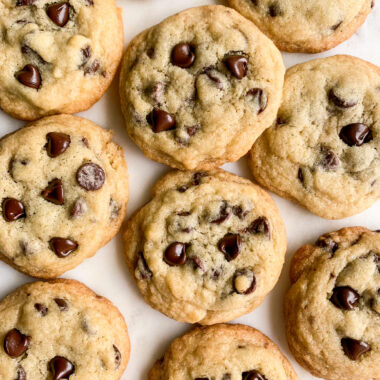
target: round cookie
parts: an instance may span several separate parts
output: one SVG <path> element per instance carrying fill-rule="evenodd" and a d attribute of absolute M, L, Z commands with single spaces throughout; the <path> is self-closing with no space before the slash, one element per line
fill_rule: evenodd
<path fill-rule="evenodd" d="M 235 161 L 247 153 L 256 139 L 273 121 L 280 103 L 284 72 L 284 67 L 280 53 L 269 39 L 264 36 L 253 24 L 231 9 L 223 6 L 211 5 L 186 10 L 167 19 L 137 36 L 128 46 L 122 65 L 120 84 L 121 102 L 128 132 L 133 141 L 141 148 L 146 156 L 154 160 L 179 169 L 209 169 L 217 167 L 226 162 Z"/>
<path fill-rule="evenodd" d="M 128 181 L 127 168 L 121 147 L 112 142 L 112 132 L 104 130 L 88 120 L 68 115 L 60 115 L 47 117 L 4 137 L 0 142 L 0 258 L 18 270 L 32 276 L 42 278 L 55 278 L 93 255 L 117 233 L 125 216 L 128 197 Z"/>
<path fill-rule="evenodd" d="M 114 0 L 64 0 L 60 1 L 50 0 L 0 0 L 0 7 L 0 83 L 0 107 L 6 112 L 19 119 L 34 120 L 43 116 L 60 113 L 76 113 L 90 108 L 104 93 L 111 83 L 121 59 L 123 48 L 123 26 L 120 12 Z"/>
<path fill-rule="evenodd" d="M 334 56 L 297 65 L 288 70 L 285 79 L 282 105 L 279 110 L 276 123 L 263 134 L 252 148 L 249 163 L 254 177 L 260 184 L 281 196 L 297 202 L 315 214 L 328 219 L 337 219 L 353 215 L 370 207 L 380 196 L 380 68 L 357 58 L 346 56 Z"/>
<path fill-rule="evenodd" d="M 285 303 L 285 312 L 286 330 L 289 346 L 297 361 L 315 376 L 330 380 L 353 379 L 379 379 L 380 368 L 380 234 L 361 227 L 351 227 L 321 236 L 315 243 L 303 246 L 294 255 L 291 266 L 291 279 L 292 285 L 286 296 Z"/>
<path fill-rule="evenodd" d="M 237 324 L 236 325 L 220 324 L 207 327 L 197 327 L 173 341 L 163 358 L 157 362 L 148 375 L 148 380 L 282 380 L 297 380 L 298 378 L 294 370 L 275 344 L 266 336 L 259 331 L 251 327 Z"/>
<path fill-rule="evenodd" d="M 119 380 L 126 368 L 129 359 L 130 347 L 127 327 L 123 317 L 117 308 L 108 300 L 96 294 L 80 282 L 60 279 L 47 282 L 36 282 L 25 285 L 16 290 L 0 302 L 0 342 L 0 378 L 23 380 L 29 379 L 38 380 L 52 379 L 89 380 L 95 379 L 110 380 Z"/>
<path fill-rule="evenodd" d="M 228 0 L 229 5 L 236 9 L 244 16 L 255 23 L 281 50 L 291 52 L 318 53 L 333 48 L 352 36 L 357 29 L 363 24 L 374 6 L 374 0 L 311 0 L 307 1 L 297 0 Z"/>
<path fill-rule="evenodd" d="M 220 170 L 207 172 L 172 172 L 163 177 L 153 188 L 153 199 L 134 214 L 127 224 L 124 236 L 126 261 L 129 269 L 147 303 L 164 314 L 178 321 L 192 323 L 209 324 L 228 321 L 250 312 L 258 307 L 277 282 L 283 265 L 286 248 L 286 237 L 284 225 L 275 204 L 268 194 L 248 180 Z"/>

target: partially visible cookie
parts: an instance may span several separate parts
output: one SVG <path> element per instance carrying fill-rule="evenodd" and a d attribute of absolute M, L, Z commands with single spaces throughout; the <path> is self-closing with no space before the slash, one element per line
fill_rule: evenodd
<path fill-rule="evenodd" d="M 290 52 L 316 53 L 333 48 L 347 39 L 363 24 L 374 5 L 374 0 L 311 0 L 307 1 L 297 0 L 228 0 L 229 4 L 243 15 L 256 24 L 268 37 L 272 39 L 279 49 Z"/>
<path fill-rule="evenodd" d="M 248 180 L 220 170 L 207 172 L 171 172 L 158 182 L 153 189 L 153 199 L 134 214 L 127 224 L 124 236 L 126 261 L 129 269 L 147 303 L 171 318 L 184 322 L 206 324 L 228 321 L 250 312 L 261 304 L 265 297 L 272 289 L 277 281 L 283 265 L 286 248 L 286 238 L 285 229 L 277 208 L 268 194 Z"/>
<path fill-rule="evenodd" d="M 0 378 L 4 380 L 18 380 L 73 379 L 90 380 L 96 379 L 109 380 L 119 380 L 126 368 L 129 359 L 130 347 L 127 327 L 123 317 L 117 308 L 108 300 L 96 294 L 80 282 L 60 279 L 48 282 L 36 282 L 25 285 L 16 290 L 0 302 Z"/>
<path fill-rule="evenodd" d="M 55 278 L 93 255 L 117 233 L 125 216 L 128 197 L 128 177 L 126 164 L 121 147 L 112 142 L 112 133 L 85 119 L 67 115 L 46 117 L 4 137 L 0 142 L 0 258 L 20 271 L 32 276 L 42 278 Z"/>
<path fill-rule="evenodd" d="M 255 140 L 273 121 L 280 103 L 284 72 L 281 54 L 270 40 L 263 35 L 255 26 L 232 9 L 219 5 L 211 5 L 186 10 L 168 18 L 159 24 L 143 32 L 132 41 L 127 49 L 122 65 L 120 84 L 121 103 L 129 135 L 149 158 L 179 169 L 208 169 L 217 167 L 226 162 L 235 161 L 247 153 Z"/>
<path fill-rule="evenodd" d="M 281 196 L 297 202 L 315 214 L 328 219 L 337 219 L 353 215 L 370 207 L 380 196 L 380 68 L 365 61 L 349 56 L 334 56 L 302 63 L 291 68 L 286 73 L 282 104 L 278 112 L 276 123 L 261 136 L 252 148 L 249 163 L 254 177 L 260 184 Z"/>
<path fill-rule="evenodd" d="M 0 107 L 6 112 L 17 118 L 28 120 L 34 120 L 44 116 L 60 113 L 75 113 L 88 109 L 102 96 L 109 86 L 115 74 L 121 58 L 123 47 L 123 26 L 120 12 L 114 0 L 64 0 L 60 1 L 50 0 L 1 0 L 0 5 Z"/>
<path fill-rule="evenodd" d="M 150 372 L 148 378 L 150 380 L 281 380 L 297 380 L 298 378 L 294 370 L 275 344 L 266 336 L 259 331 L 249 326 L 241 325 L 218 324 L 213 326 L 205 327 L 197 327 L 173 341 L 163 358 L 157 362 Z"/>
<path fill-rule="evenodd" d="M 355 379 L 372 379 L 379 378 L 380 370 L 380 233 L 371 231 L 362 227 L 351 227 L 321 236 L 315 244 L 302 246 L 295 254 L 292 261 L 290 274 L 292 285 L 286 296 L 285 303 L 285 312 L 286 330 L 289 346 L 297 361 L 315 376 L 330 380 Z"/>

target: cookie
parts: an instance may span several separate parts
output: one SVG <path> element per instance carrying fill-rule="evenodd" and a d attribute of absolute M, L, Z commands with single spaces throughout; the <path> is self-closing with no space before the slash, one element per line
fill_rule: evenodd
<path fill-rule="evenodd" d="M 250 22 L 233 10 L 223 6 L 211 5 L 186 10 L 167 19 L 137 36 L 128 46 L 122 65 L 120 83 L 121 102 L 128 132 L 133 141 L 141 148 L 147 157 L 178 169 L 211 169 L 230 161 L 236 161 L 246 153 L 260 134 L 273 122 L 280 102 L 284 71 L 281 54 L 272 43 Z"/>
<path fill-rule="evenodd" d="M 122 148 L 112 142 L 112 133 L 101 128 L 88 120 L 68 115 L 46 117 L 5 137 L 0 142 L 0 258 L 21 272 L 39 278 L 55 278 L 93 255 L 117 233 L 125 216 L 128 197 L 128 176 Z"/>
<path fill-rule="evenodd" d="M 362 0 L 358 1 L 350 0 L 327 1 L 317 0 L 306 1 L 296 0 L 227 0 L 230 5 L 258 26 L 262 32 L 272 39 L 279 49 L 290 52 L 316 53 L 331 49 L 351 37 L 354 33 L 364 22 L 374 6 L 374 0 Z"/>
<path fill-rule="evenodd" d="M 6 112 L 19 119 L 34 120 L 44 116 L 60 113 L 76 113 L 90 108 L 104 93 L 111 83 L 121 59 L 123 48 L 123 26 L 120 12 L 114 0 L 64 0 L 60 1 L 50 0 L 1 0 L 0 5 L 0 63 L 0 107 Z"/>
<path fill-rule="evenodd" d="M 149 380 L 262 380 L 297 380 L 298 378 L 294 370 L 275 344 L 266 336 L 259 331 L 251 327 L 237 324 L 233 325 L 220 324 L 207 327 L 197 327 L 173 341 L 163 358 L 157 362 L 148 375 Z"/>
<path fill-rule="evenodd" d="M 380 368 L 380 234 L 361 227 L 351 227 L 321 236 L 315 243 L 303 246 L 294 255 L 291 266 L 291 279 L 292 285 L 286 296 L 285 307 L 286 332 L 289 346 L 297 361 L 315 376 L 330 380 L 353 379 L 379 379 Z"/>
<path fill-rule="evenodd" d="M 315 214 L 328 219 L 337 219 L 353 215 L 370 207 L 380 196 L 380 83 L 380 68 L 357 58 L 346 56 L 333 56 L 297 65 L 288 70 L 285 81 L 282 104 L 278 112 L 277 120 L 258 140 L 252 148 L 249 163 L 255 179 L 263 186 L 285 198 L 295 201 Z"/>
<path fill-rule="evenodd" d="M 96 294 L 80 282 L 60 279 L 47 282 L 36 282 L 25 285 L 16 290 L 0 302 L 0 372 L 0 378 L 6 380 L 82 379 L 87 380 L 93 379 L 112 380 L 120 379 L 128 363 L 130 350 L 128 331 L 123 317 L 117 308 L 108 300 Z"/>
<path fill-rule="evenodd" d="M 127 224 L 124 236 L 126 261 L 129 269 L 147 303 L 164 314 L 176 320 L 191 323 L 209 324 L 228 321 L 250 312 L 261 304 L 265 297 L 276 284 L 283 265 L 286 248 L 286 237 L 284 225 L 275 204 L 268 194 L 248 180 L 221 170 L 214 170 L 207 172 L 188 172 L 174 171 L 163 177 L 153 188 L 153 199 L 134 214 Z"/>

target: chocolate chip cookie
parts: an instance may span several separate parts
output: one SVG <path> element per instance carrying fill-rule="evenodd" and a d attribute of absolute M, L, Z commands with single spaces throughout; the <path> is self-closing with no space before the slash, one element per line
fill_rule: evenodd
<path fill-rule="evenodd" d="M 113 0 L 1 0 L 0 5 L 0 107 L 6 112 L 17 118 L 28 120 L 34 120 L 43 116 L 60 113 L 75 113 L 88 109 L 102 96 L 112 81 L 121 58 L 123 46 L 123 28 L 120 11 Z"/>
<path fill-rule="evenodd" d="M 282 50 L 292 52 L 316 53 L 330 49 L 336 46 L 352 36 L 355 31 L 363 24 L 374 5 L 374 0 L 361 0 L 357 1 L 351 0 L 311 0 L 307 1 L 295 0 L 228 0 L 229 4 L 254 23 Z"/>
<path fill-rule="evenodd" d="M 297 380 L 298 378 L 294 370 L 275 344 L 266 336 L 259 331 L 251 327 L 243 325 L 237 325 L 220 324 L 207 327 L 197 327 L 173 341 L 163 358 L 157 362 L 149 374 L 148 380 L 282 380 Z"/>
<path fill-rule="evenodd" d="M 380 234 L 361 227 L 351 227 L 321 236 L 315 243 L 303 246 L 295 254 L 292 261 L 290 274 L 292 285 L 286 296 L 285 305 L 286 332 L 290 348 L 298 362 L 316 376 L 330 380 L 355 379 L 372 379 L 379 378 L 380 370 Z"/>
<path fill-rule="evenodd" d="M 84 285 L 77 281 L 61 279 L 47 282 L 35 282 L 21 287 L 6 297 L 0 304 L 0 374 L 0 379 L 35 380 L 53 379 L 114 380 L 120 379 L 127 365 L 129 358 L 130 346 L 127 327 L 123 318 L 118 309 L 107 299 L 97 295 Z"/>
<path fill-rule="evenodd" d="M 205 172 L 171 172 L 158 182 L 153 189 L 153 200 L 144 206 L 129 220 L 124 234 L 126 261 L 129 269 L 147 303 L 168 316 L 179 321 L 192 323 L 209 324 L 231 320 L 251 311 L 261 303 L 277 282 L 283 264 L 286 247 L 286 236 L 284 226 L 276 206 L 268 194 L 248 180 L 220 170 Z"/>
<path fill-rule="evenodd" d="M 211 169 L 229 161 L 236 161 L 248 151 L 256 139 L 273 121 L 280 102 L 284 71 L 281 55 L 274 45 L 250 22 L 233 10 L 222 6 L 213 5 L 186 10 L 141 33 L 130 43 L 123 61 L 120 82 L 121 102 L 129 135 L 149 158 L 179 169 Z"/>
<path fill-rule="evenodd" d="M 0 143 L 0 258 L 22 272 L 35 277 L 44 278 L 53 278 L 76 266 L 89 257 L 93 255 L 117 233 L 125 216 L 128 193 L 128 176 L 122 148 L 112 142 L 112 133 L 84 119 L 67 115 L 46 117 L 3 138 Z"/>
<path fill-rule="evenodd" d="M 277 116 L 277 121 L 258 140 L 251 150 L 250 166 L 255 179 L 262 185 L 284 197 L 297 202 L 319 216 L 330 219 L 337 219 L 356 214 L 370 207 L 380 196 L 380 68 L 357 58 L 346 56 L 334 56 L 297 65 L 288 70 L 286 75 L 282 103 Z"/>

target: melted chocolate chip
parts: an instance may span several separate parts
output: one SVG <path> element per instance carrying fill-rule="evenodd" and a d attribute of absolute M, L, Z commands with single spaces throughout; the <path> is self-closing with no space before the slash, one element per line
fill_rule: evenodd
<path fill-rule="evenodd" d="M 255 370 L 250 370 L 252 371 L 249 371 L 242 373 L 242 380 L 267 380 L 267 379 L 264 375 L 259 372 Z"/>
<path fill-rule="evenodd" d="M 60 311 L 67 311 L 69 308 L 67 301 L 66 301 L 63 299 L 59 298 L 55 298 L 54 301 L 57 305 Z"/>
<path fill-rule="evenodd" d="M 70 212 L 70 216 L 72 219 L 76 219 L 81 217 L 87 213 L 88 209 L 87 203 L 85 199 L 83 198 L 78 198 L 74 203 Z"/>
<path fill-rule="evenodd" d="M 268 12 L 270 16 L 274 18 L 275 17 L 281 16 L 283 13 L 283 12 L 278 3 L 272 3 L 268 8 Z"/>
<path fill-rule="evenodd" d="M 60 2 L 62 3 L 53 4 L 49 6 L 48 6 L 46 11 L 48 16 L 54 23 L 60 27 L 64 27 L 67 23 L 69 20 L 69 11 L 70 7 L 68 2 Z"/>
<path fill-rule="evenodd" d="M 193 380 L 209 380 L 209 378 L 207 377 L 198 377 Z"/>
<path fill-rule="evenodd" d="M 198 256 L 193 256 L 188 259 L 193 262 L 193 266 L 194 270 L 199 269 L 203 272 L 207 271 L 206 270 L 204 263 Z"/>
<path fill-rule="evenodd" d="M 75 242 L 69 239 L 55 237 L 51 239 L 50 239 L 49 243 L 51 248 L 59 258 L 64 258 L 71 254 L 73 252 L 78 248 L 78 244 Z"/>
<path fill-rule="evenodd" d="M 17 0 L 16 2 L 16 6 L 27 6 L 32 5 L 34 4 L 36 0 Z"/>
<path fill-rule="evenodd" d="M 115 220 L 119 216 L 120 208 L 118 204 L 115 200 L 111 198 L 110 201 L 109 205 L 110 211 L 110 219 L 111 221 Z"/>
<path fill-rule="evenodd" d="M 30 337 L 23 334 L 17 329 L 14 328 L 7 333 L 4 340 L 4 349 L 7 354 L 12 358 L 16 358 L 24 354 L 28 348 L 30 344 Z"/>
<path fill-rule="evenodd" d="M 209 67 L 204 68 L 201 74 L 205 74 L 215 85 L 218 89 L 223 89 L 224 86 L 223 85 L 222 81 L 216 74 L 217 70 L 213 66 L 209 66 Z"/>
<path fill-rule="evenodd" d="M 177 189 L 178 192 L 182 193 L 187 192 L 185 191 L 189 188 L 185 185 L 181 186 L 178 188 Z"/>
<path fill-rule="evenodd" d="M 43 304 L 39 303 L 36 303 L 34 306 L 34 307 L 41 315 L 42 316 L 46 316 L 48 312 L 48 308 Z"/>
<path fill-rule="evenodd" d="M 155 107 L 152 111 L 147 117 L 147 121 L 152 127 L 153 132 L 158 133 L 170 130 L 175 129 L 176 124 L 174 116 L 162 110 Z"/>
<path fill-rule="evenodd" d="M 341 287 L 336 287 L 333 289 L 333 293 L 330 300 L 336 307 L 346 310 L 354 310 L 358 306 L 359 302 L 360 296 L 355 290 L 348 286 L 343 286 Z"/>
<path fill-rule="evenodd" d="M 251 268 L 245 268 L 236 271 L 233 279 L 233 283 L 235 291 L 239 294 L 246 295 L 250 294 L 255 291 L 256 287 L 256 278 Z"/>
<path fill-rule="evenodd" d="M 335 30 L 334 31 L 338 29 L 339 27 L 343 22 L 344 21 L 338 21 L 337 23 L 332 26 L 331 25 L 331 30 Z"/>
<path fill-rule="evenodd" d="M 348 145 L 351 146 L 360 146 L 372 140 L 372 133 L 369 127 L 364 124 L 360 123 L 354 123 L 346 126 L 342 128 L 339 134 L 340 139 Z"/>
<path fill-rule="evenodd" d="M 230 211 L 229 211 L 227 202 L 225 201 L 224 200 L 220 208 L 219 215 L 217 218 L 217 219 L 211 221 L 211 223 L 220 224 L 222 223 L 228 219 L 230 215 Z"/>
<path fill-rule="evenodd" d="M 75 371 L 75 366 L 70 361 L 65 358 L 60 356 L 57 356 L 50 360 L 49 365 L 50 371 L 52 372 L 53 376 L 53 380 L 69 379 L 69 378 Z"/>
<path fill-rule="evenodd" d="M 256 219 L 246 228 L 246 232 L 253 234 L 262 234 L 266 235 L 270 240 L 271 236 L 271 227 L 269 221 L 266 217 L 260 217 Z"/>
<path fill-rule="evenodd" d="M 321 236 L 316 242 L 316 244 L 318 247 L 325 248 L 332 253 L 334 253 L 337 251 L 338 247 L 338 243 L 337 243 L 329 236 Z"/>
<path fill-rule="evenodd" d="M 89 46 L 87 46 L 81 49 L 82 58 L 82 62 L 80 66 L 81 68 L 85 67 L 92 55 L 91 47 Z"/>
<path fill-rule="evenodd" d="M 185 264 L 187 260 L 186 249 L 187 248 L 186 244 L 178 242 L 173 242 L 175 243 L 170 244 L 168 248 L 166 250 L 164 256 L 164 260 L 168 265 L 173 266 L 181 266 Z"/>
<path fill-rule="evenodd" d="M 4 219 L 8 222 L 12 222 L 18 220 L 18 219 L 26 217 L 25 209 L 22 203 L 16 199 L 12 198 L 7 198 L 3 200 L 2 205 L 2 211 Z"/>
<path fill-rule="evenodd" d="M 253 101 L 258 104 L 258 109 L 257 114 L 259 114 L 265 110 L 267 106 L 267 96 L 265 91 L 259 88 L 252 88 L 247 92 L 246 96 L 252 98 Z"/>
<path fill-rule="evenodd" d="M 47 153 L 49 157 L 54 158 L 60 155 L 65 152 L 70 145 L 71 141 L 70 136 L 66 134 L 58 132 L 51 132 L 46 135 L 47 141 Z"/>
<path fill-rule="evenodd" d="M 137 267 L 142 278 L 147 280 L 152 278 L 153 276 L 153 274 L 150 269 L 148 265 L 142 252 L 140 252 L 139 255 L 137 262 Z"/>
<path fill-rule="evenodd" d="M 25 380 L 27 379 L 25 370 L 24 369 L 21 365 L 18 365 L 17 370 L 17 376 L 16 380 Z"/>
<path fill-rule="evenodd" d="M 239 234 L 228 233 L 219 241 L 218 246 L 219 250 L 224 254 L 227 261 L 231 261 L 235 259 L 239 254 L 241 249 L 241 245 L 242 243 L 241 238 Z"/>
<path fill-rule="evenodd" d="M 64 203 L 64 193 L 62 181 L 58 179 L 53 179 L 55 180 L 50 181 L 47 187 L 43 190 L 41 194 L 44 199 L 48 201 L 57 205 L 63 205 Z"/>
<path fill-rule="evenodd" d="M 207 177 L 207 173 L 201 172 L 196 172 L 193 176 L 193 178 L 191 184 L 193 186 L 197 186 L 199 185 L 202 178 Z"/>
<path fill-rule="evenodd" d="M 114 345 L 113 346 L 113 347 L 115 355 L 115 367 L 117 370 L 120 366 L 122 358 L 121 354 L 118 348 Z"/>
<path fill-rule="evenodd" d="M 100 63 L 99 61 L 95 59 L 91 64 L 91 65 L 86 67 L 84 71 L 84 75 L 93 75 L 99 72 L 100 72 Z M 103 71 L 101 74 L 105 77 L 106 75 L 107 74 Z"/>
<path fill-rule="evenodd" d="M 224 62 L 227 68 L 233 76 L 237 78 L 237 79 L 241 79 L 245 77 L 247 75 L 248 67 L 248 62 L 247 58 L 243 55 L 239 55 L 235 54 L 233 55 L 229 55 L 225 58 Z"/>
<path fill-rule="evenodd" d="M 88 191 L 95 191 L 100 189 L 103 185 L 105 181 L 106 176 L 104 170 L 98 165 L 94 163 L 90 162 L 84 164 L 79 167 L 76 174 L 76 179 L 79 186 Z"/>
<path fill-rule="evenodd" d="M 154 57 L 155 49 L 152 47 L 150 47 L 147 51 L 147 53 L 148 57 L 152 59 Z"/>
<path fill-rule="evenodd" d="M 323 146 L 322 151 L 322 158 L 319 163 L 319 164 L 323 169 L 327 171 L 331 171 L 335 170 L 339 167 L 340 163 L 339 159 L 334 152 Z"/>
<path fill-rule="evenodd" d="M 186 130 L 187 133 L 190 137 L 193 136 L 199 131 L 200 127 L 199 125 L 193 125 L 195 126 L 187 127 Z"/>
<path fill-rule="evenodd" d="M 194 63 L 195 59 L 195 54 L 194 49 L 190 44 L 186 43 L 182 43 L 178 44 L 173 48 L 171 56 L 171 60 L 172 64 L 178 66 L 182 68 L 187 68 L 191 67 Z"/>
<path fill-rule="evenodd" d="M 16 73 L 16 77 L 19 82 L 24 85 L 31 88 L 36 89 L 38 90 L 41 86 L 41 82 L 42 82 L 40 73 L 37 67 L 31 64 L 27 64 L 24 68 Z"/>
<path fill-rule="evenodd" d="M 299 180 L 303 185 L 304 181 L 304 176 L 302 168 L 299 168 L 298 173 L 297 171 L 297 176 Z"/>
<path fill-rule="evenodd" d="M 363 341 L 346 337 L 341 339 L 341 344 L 344 352 L 346 356 L 348 356 L 350 359 L 355 361 L 359 359 L 360 356 L 367 352 L 371 350 L 371 348 L 369 344 Z"/>
<path fill-rule="evenodd" d="M 357 105 L 357 101 L 347 100 L 343 99 L 337 95 L 333 88 L 329 92 L 329 100 L 335 104 L 337 106 L 341 108 L 350 108 L 356 105 Z"/>

